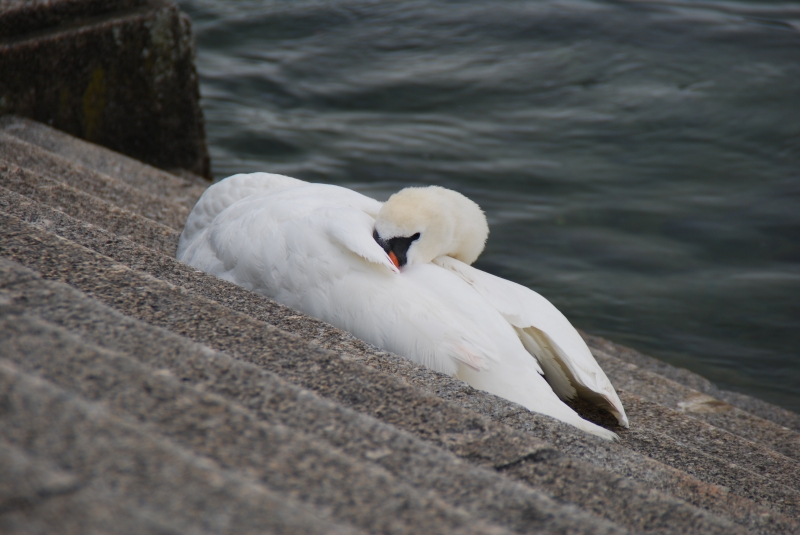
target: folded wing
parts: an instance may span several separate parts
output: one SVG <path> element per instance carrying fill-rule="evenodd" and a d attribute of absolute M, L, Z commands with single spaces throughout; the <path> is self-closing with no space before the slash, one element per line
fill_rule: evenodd
<path fill-rule="evenodd" d="M 372 231 L 374 223 L 374 218 L 365 212 L 347 207 L 343 208 L 331 208 L 317 211 L 313 216 L 313 223 L 317 225 L 320 231 L 326 233 L 332 241 L 338 243 L 350 251 L 375 264 L 381 265 L 393 273 L 400 273 L 386 253 L 375 241 L 372 237 Z"/>
<path fill-rule="evenodd" d="M 200 198 L 190 214 L 183 230 L 177 256 L 181 257 L 188 246 L 199 234 L 209 227 L 216 216 L 238 201 L 260 192 L 269 191 L 275 192 L 295 187 L 308 185 L 307 183 L 287 176 L 261 172 L 255 173 L 234 175 L 209 187 Z"/>
<path fill-rule="evenodd" d="M 554 391 L 563 399 L 572 399 L 577 395 L 609 410 L 623 426 L 628 427 L 628 420 L 619 397 L 605 374 L 595 360 L 582 338 L 561 312 L 542 296 L 528 288 L 481 271 L 450 257 L 440 256 L 435 259 L 434 263 L 456 274 L 469 284 L 493 306 L 514 328 L 526 349 L 537 359 Z"/>

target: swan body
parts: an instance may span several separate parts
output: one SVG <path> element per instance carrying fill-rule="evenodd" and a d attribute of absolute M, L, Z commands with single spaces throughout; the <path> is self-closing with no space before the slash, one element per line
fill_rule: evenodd
<path fill-rule="evenodd" d="M 489 227 L 478 205 L 458 193 L 438 187 L 406 188 L 383 204 L 346 188 L 305 182 L 280 175 L 255 173 L 232 176 L 210 187 L 200 199 L 187 220 L 176 255 L 179 260 L 323 320 L 377 346 L 463 380 L 474 387 L 495 394 L 609 440 L 616 434 L 583 419 L 561 400 L 581 396 L 609 410 L 625 428 L 629 423 L 615 390 L 572 325 L 553 305 L 534 291 L 469 266 L 483 250 Z"/>

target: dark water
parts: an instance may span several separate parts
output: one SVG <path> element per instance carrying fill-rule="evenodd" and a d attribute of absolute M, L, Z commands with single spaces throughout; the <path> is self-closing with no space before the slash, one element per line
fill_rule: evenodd
<path fill-rule="evenodd" d="M 800 2 L 477 1 L 309 2 L 197 0 L 181 3 L 194 20 L 202 95 L 215 176 L 260 170 L 345 185 L 382 199 L 404 186 L 435 184 L 458 189 L 480 203 L 489 216 L 492 233 L 478 267 L 534 288 L 556 304 L 579 327 L 703 374 L 722 387 L 751 394 L 800 412 Z"/>

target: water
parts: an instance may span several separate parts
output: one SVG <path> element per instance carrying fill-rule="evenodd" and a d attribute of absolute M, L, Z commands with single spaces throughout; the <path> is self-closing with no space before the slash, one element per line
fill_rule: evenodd
<path fill-rule="evenodd" d="M 477 201 L 487 212 L 492 234 L 477 267 L 528 286 L 548 297 L 578 327 L 703 374 L 721 387 L 747 393 L 800 412 L 800 3 L 796 2 L 474 1 L 245 1 L 200 0 L 181 2 L 193 19 L 198 45 L 197 63 L 215 177 L 259 170 L 348 186 L 383 200 L 403 186 L 436 184 L 457 189 Z"/>

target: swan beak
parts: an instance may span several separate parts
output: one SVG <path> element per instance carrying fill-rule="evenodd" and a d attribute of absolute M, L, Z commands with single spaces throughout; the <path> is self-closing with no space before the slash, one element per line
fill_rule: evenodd
<path fill-rule="evenodd" d="M 389 257 L 392 262 L 398 269 L 400 268 L 400 264 L 398 259 L 393 250 L 389 252 Z"/>

